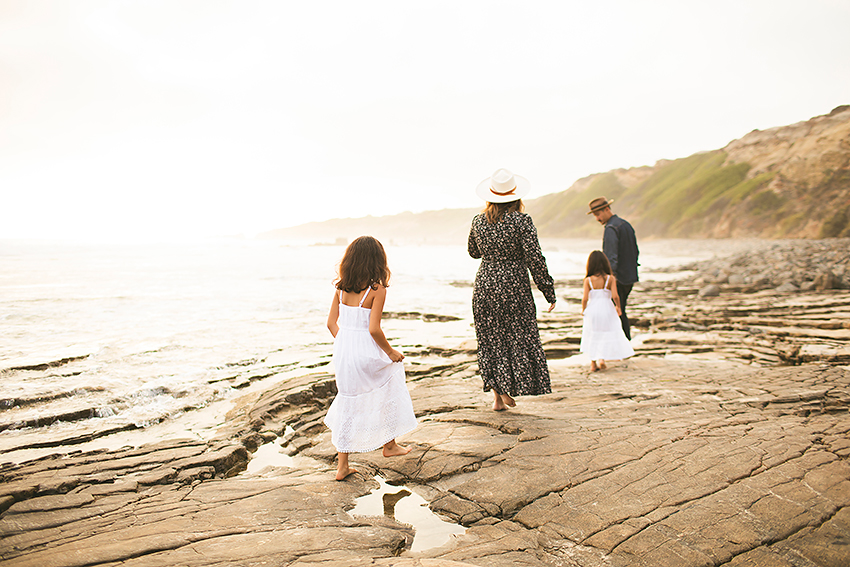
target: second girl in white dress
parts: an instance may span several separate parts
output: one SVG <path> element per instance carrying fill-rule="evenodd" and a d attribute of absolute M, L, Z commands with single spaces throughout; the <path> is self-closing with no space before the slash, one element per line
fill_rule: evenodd
<path fill-rule="evenodd" d="M 596 250 L 589 255 L 583 287 L 582 309 L 583 323 L 580 351 L 591 358 L 591 372 L 607 368 L 605 360 L 615 360 L 627 358 L 634 355 L 634 351 L 629 341 L 624 334 L 619 316 L 621 312 L 615 278 L 611 272 L 609 261 L 602 251 Z"/>

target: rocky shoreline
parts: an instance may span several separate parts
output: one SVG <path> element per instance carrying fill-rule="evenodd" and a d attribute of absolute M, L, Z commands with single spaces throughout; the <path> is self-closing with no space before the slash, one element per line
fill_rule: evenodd
<path fill-rule="evenodd" d="M 846 240 L 775 243 L 758 252 L 692 264 L 687 279 L 641 282 L 632 294 L 629 310 L 636 326 L 635 357 L 594 374 L 577 358 L 581 322 L 576 305 L 541 316 L 540 327 L 552 374 L 553 394 L 520 400 L 515 411 L 493 413 L 477 376 L 474 344 L 407 352 L 409 385 L 420 427 L 402 440 L 414 448 L 408 458 L 384 459 L 379 452 L 351 456 L 360 473 L 343 482 L 332 481 L 334 450 L 322 419 L 335 392 L 333 376 L 320 370 L 241 397 L 212 441 L 177 439 L 139 447 L 55 455 L 0 467 L 0 557 L 6 566 L 101 566 L 106 567 L 304 565 L 527 565 L 531 566 L 846 565 L 850 560 L 850 288 L 849 244 Z M 388 516 L 351 516 L 355 500 L 377 487 L 375 475 L 415 491 L 428 501 L 432 510 L 468 529 L 444 545 L 416 553 L 409 551 L 416 531 Z M 245 472 L 253 453 L 267 443 L 277 443 L 296 459 L 296 465 Z M 575 282 L 560 282 L 559 297 L 575 299 Z"/>
<path fill-rule="evenodd" d="M 765 365 L 814 363 L 847 364 L 850 359 L 850 239 L 766 242 L 756 250 L 670 268 L 669 272 L 687 271 L 687 277 L 668 281 L 658 280 L 639 282 L 630 296 L 628 311 L 638 339 L 634 346 L 638 355 L 661 355 L 682 354 L 716 356 Z M 550 359 L 577 355 L 581 332 L 581 319 L 577 309 L 571 315 L 541 316 L 541 332 Z M 560 283 L 570 292 L 558 294 L 568 301 L 576 302 L 580 295 L 580 281 Z"/>

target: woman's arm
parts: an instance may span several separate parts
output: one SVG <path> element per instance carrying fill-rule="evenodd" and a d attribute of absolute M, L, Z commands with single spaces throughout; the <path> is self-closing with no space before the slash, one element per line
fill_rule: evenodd
<path fill-rule="evenodd" d="M 340 295 L 341 291 L 337 290 L 334 294 L 327 321 L 327 326 L 334 338 L 335 338 L 338 332 L 339 328 L 338 324 Z"/>
<path fill-rule="evenodd" d="M 540 246 L 536 229 L 530 216 L 526 214 L 520 214 L 519 232 L 520 242 L 525 263 L 529 270 L 537 288 L 542 292 L 550 306 L 549 311 L 553 309 L 556 302 L 556 297 L 554 289 L 554 281 L 548 271 L 547 265 Z"/>
<path fill-rule="evenodd" d="M 616 278 L 612 275 L 609 282 L 611 287 L 610 288 L 617 315 L 620 316 L 622 315 L 620 304 L 620 300 L 617 288 L 616 282 Z"/>
<path fill-rule="evenodd" d="M 468 238 L 468 252 L 471 257 L 477 259 L 481 259 L 481 253 L 474 235 L 474 230 L 471 226 L 470 231 Z"/>
<path fill-rule="evenodd" d="M 386 353 L 393 362 L 399 362 L 404 359 L 404 355 L 390 346 L 381 328 L 381 323 L 383 308 L 386 297 L 386 288 L 378 285 L 378 289 L 373 292 L 373 300 L 371 308 L 369 327 L 369 331 L 371 335 L 380 348 Z"/>
<path fill-rule="evenodd" d="M 583 315 L 588 302 L 590 286 L 589 285 L 589 278 L 586 277 L 583 282 L 583 296 L 581 306 L 581 314 Z"/>

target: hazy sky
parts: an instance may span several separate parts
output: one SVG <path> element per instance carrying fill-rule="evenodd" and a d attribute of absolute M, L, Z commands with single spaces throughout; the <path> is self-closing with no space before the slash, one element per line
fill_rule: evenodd
<path fill-rule="evenodd" d="M 803 121 L 850 101 L 850 2 L 843 0 L 581 1 L 319 2 L 179 0 L 87 1 L 0 1 L 0 238 L 57 237 L 79 239 L 121 239 L 246 234 L 328 218 L 478 206 L 473 187 L 500 166 L 530 178 L 535 196 L 563 190 L 588 174 L 719 148 L 750 131 Z"/>

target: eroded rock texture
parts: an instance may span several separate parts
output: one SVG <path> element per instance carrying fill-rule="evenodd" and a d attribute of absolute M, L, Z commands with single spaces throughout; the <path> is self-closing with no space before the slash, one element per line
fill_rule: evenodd
<path fill-rule="evenodd" d="M 488 566 L 844 566 L 850 564 L 850 371 L 846 365 L 847 292 L 831 290 L 790 295 L 748 294 L 724 288 L 717 297 L 700 298 L 692 288 L 674 304 L 647 288 L 635 291 L 635 319 L 645 321 L 637 356 L 596 373 L 563 358 L 575 352 L 580 331 L 575 313 L 564 312 L 545 317 L 541 324 L 552 373 L 553 394 L 519 399 L 517 408 L 495 413 L 477 375 L 474 346 L 408 352 L 408 381 L 420 427 L 400 441 L 414 448 L 407 457 L 386 459 L 376 452 L 351 456 L 358 473 L 339 483 L 333 480 L 335 450 L 322 420 L 335 393 L 333 377 L 325 372 L 304 376 L 240 398 L 214 441 L 178 440 L 135 448 L 53 456 L 0 468 L 0 560 L 11 567 L 103 566 L 108 567 L 311 565 Z M 415 490 L 440 514 L 469 528 L 444 546 L 414 554 L 409 549 L 415 530 L 388 517 L 352 517 L 355 499 L 376 487 L 375 474 Z M 249 476 L 242 472 L 256 447 L 280 438 L 296 459 L 294 466 L 270 468 Z"/>
<path fill-rule="evenodd" d="M 332 395 L 320 388 L 269 391 L 244 407 L 243 419 L 234 418 L 231 426 L 267 432 L 283 415 L 293 419 L 292 449 L 321 463 L 267 471 L 260 477 L 229 476 L 248 459 L 244 445 L 207 445 L 184 441 L 121 451 L 74 455 L 3 467 L 3 513 L 0 523 L 4 565 L 229 565 L 349 563 L 355 559 L 407 556 L 412 530 L 387 518 L 353 518 L 345 511 L 373 486 L 372 473 L 409 485 L 428 498 L 434 510 L 470 527 L 465 535 L 416 557 L 489 565 L 666 565 L 777 564 L 803 556 L 814 565 L 839 565 L 848 560 L 850 469 L 849 373 L 843 366 L 753 367 L 731 362 L 637 358 L 594 374 L 559 361 L 552 362 L 554 394 L 520 399 L 517 409 L 493 413 L 469 362 L 411 378 L 411 391 L 422 425 L 403 440 L 415 448 L 407 458 L 384 459 L 378 452 L 352 456 L 362 473 L 345 482 L 332 481 L 334 450 L 319 419 Z"/>
<path fill-rule="evenodd" d="M 416 381 L 414 393 L 424 389 L 430 395 L 414 398 L 424 413 L 430 397 L 453 400 L 454 408 L 426 415 L 420 428 L 406 439 L 417 446 L 409 459 L 393 460 L 370 454 L 357 457 L 390 479 L 419 484 L 436 510 L 472 528 L 447 548 L 429 551 L 426 555 L 484 565 L 719 565 L 749 557 L 770 557 L 777 566 L 796 557 L 807 557 L 815 565 L 839 565 L 850 560 L 849 540 L 850 465 L 848 371 L 839 366 L 761 369 L 724 362 L 669 361 L 646 359 L 621 363 L 605 372 L 589 374 L 553 362 L 555 394 L 521 400 L 517 409 L 502 414 L 486 410 L 482 394 L 450 385 L 443 376 Z M 328 459 L 332 451 L 325 436 L 309 453 Z"/>

